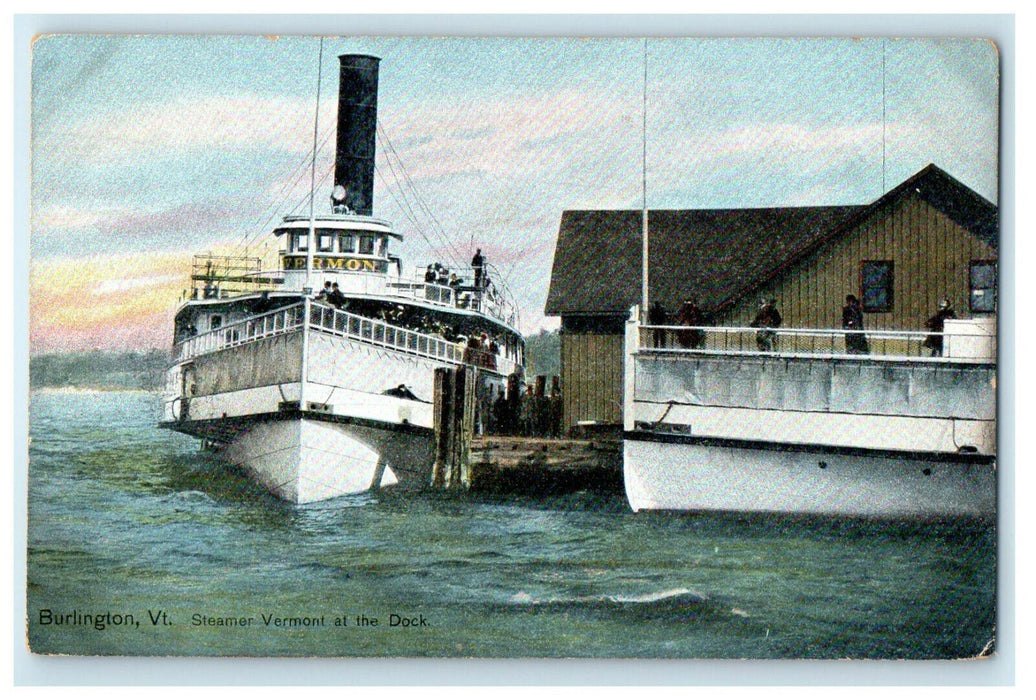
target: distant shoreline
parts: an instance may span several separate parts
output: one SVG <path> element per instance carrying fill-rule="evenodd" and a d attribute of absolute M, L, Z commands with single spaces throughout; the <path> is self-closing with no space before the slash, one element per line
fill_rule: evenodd
<path fill-rule="evenodd" d="M 46 385 L 35 387 L 30 386 L 30 394 L 39 393 L 95 394 L 108 393 L 136 393 L 159 394 L 161 393 L 160 389 L 154 388 L 126 387 L 111 385 L 85 386 L 61 385 Z"/>

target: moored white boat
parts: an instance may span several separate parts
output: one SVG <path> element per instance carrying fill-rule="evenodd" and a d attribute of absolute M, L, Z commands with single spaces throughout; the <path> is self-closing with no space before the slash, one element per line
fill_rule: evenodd
<path fill-rule="evenodd" d="M 625 357 L 624 474 L 627 497 L 633 510 L 766 512 L 892 518 L 992 517 L 996 510 L 996 381 L 995 317 L 947 322 L 942 357 L 924 357 L 924 333 L 868 331 L 872 352 L 866 356 L 843 351 L 844 330 L 781 329 L 778 348 L 764 353 L 756 348 L 754 328 L 702 328 L 706 341 L 697 349 L 686 349 L 674 342 L 658 342 L 659 332 L 675 337 L 682 329 L 642 326 L 635 319 L 627 324 Z"/>
<path fill-rule="evenodd" d="M 278 269 L 262 271 L 259 259 L 195 256 L 192 291 L 175 315 L 173 362 L 167 376 L 162 426 L 198 437 L 232 463 L 240 465 L 273 494 L 290 502 L 305 503 L 382 487 L 423 488 L 430 484 L 433 456 L 433 377 L 436 367 L 474 366 L 478 399 L 489 402 L 504 390 L 511 374 L 521 376 L 524 346 L 516 326 L 516 311 L 506 292 L 487 281 L 487 268 L 458 271 L 470 281 L 451 285 L 441 278 L 429 279 L 425 267 L 405 275 L 401 259 L 390 252 L 391 241 L 403 239 L 387 222 L 372 216 L 377 58 L 342 55 L 338 151 L 331 213 L 287 217 L 273 232 L 280 244 Z M 312 293 L 326 285 L 336 285 L 337 291 Z"/>

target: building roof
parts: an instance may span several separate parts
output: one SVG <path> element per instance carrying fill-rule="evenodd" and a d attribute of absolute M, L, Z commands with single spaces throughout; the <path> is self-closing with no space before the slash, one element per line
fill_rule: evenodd
<path fill-rule="evenodd" d="M 864 221 L 911 194 L 919 195 L 954 221 L 996 247 L 998 227 L 997 207 L 931 164 L 868 206 L 844 206 L 701 210 L 649 210 L 651 298 L 673 313 L 687 296 L 696 296 L 704 310 L 720 310 L 764 289 L 792 265 L 832 241 L 857 229 Z M 641 300 L 641 212 L 636 210 L 563 211 L 545 311 L 547 315 L 621 314 Z"/>

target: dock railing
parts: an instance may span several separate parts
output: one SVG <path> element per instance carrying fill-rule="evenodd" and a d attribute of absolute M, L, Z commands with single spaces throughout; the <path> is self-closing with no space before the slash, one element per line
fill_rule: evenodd
<path fill-rule="evenodd" d="M 838 329 L 823 329 L 690 326 L 643 326 L 639 327 L 637 351 L 682 354 L 704 353 L 709 354 L 735 354 L 861 358 L 944 360 L 953 361 L 992 362 L 996 360 L 996 336 L 977 333 L 944 333 L 874 330 L 855 332 Z M 943 348 L 941 354 L 933 354 L 933 345 Z"/>
<path fill-rule="evenodd" d="M 320 303 L 310 303 L 309 328 L 352 340 L 450 364 L 465 364 L 493 371 L 506 376 L 513 372 L 517 365 L 509 358 L 483 350 L 471 348 L 439 337 L 400 327 L 379 319 L 373 319 L 337 309 Z M 182 361 L 246 343 L 298 330 L 304 326 L 305 307 L 302 303 L 250 317 L 186 339 L 174 346 L 173 355 L 175 360 Z"/>

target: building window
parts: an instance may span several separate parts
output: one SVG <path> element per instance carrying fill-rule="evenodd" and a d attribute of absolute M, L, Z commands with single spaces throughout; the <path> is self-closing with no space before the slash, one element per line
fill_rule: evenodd
<path fill-rule="evenodd" d="M 997 295 L 997 270 L 995 261 L 971 261 L 970 266 L 970 310 L 974 313 L 992 313 L 996 311 Z"/>
<path fill-rule="evenodd" d="M 881 312 L 890 312 L 893 307 L 893 261 L 864 261 L 861 265 L 861 297 L 863 310 L 870 313 Z"/>

